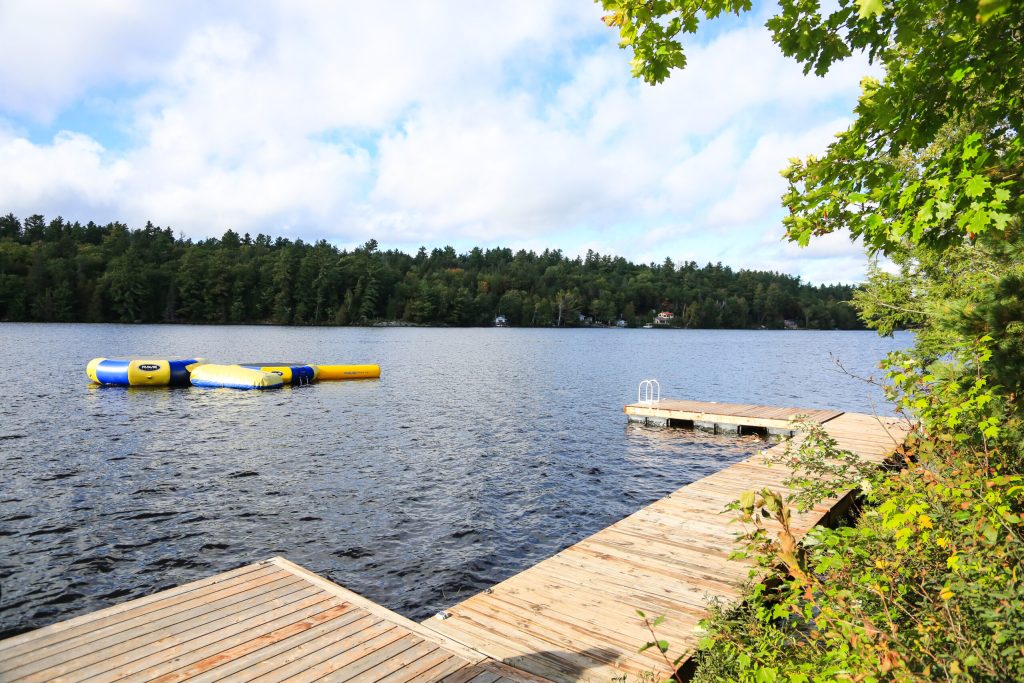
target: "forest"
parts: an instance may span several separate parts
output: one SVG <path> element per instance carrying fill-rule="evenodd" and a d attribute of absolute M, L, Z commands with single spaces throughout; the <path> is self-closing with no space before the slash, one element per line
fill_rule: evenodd
<path fill-rule="evenodd" d="M 623 258 L 589 252 L 583 257 L 570 258 L 557 249 L 537 253 L 506 248 L 476 249 L 459 255 L 451 246 L 409 254 L 394 250 L 381 251 L 374 239 L 349 252 L 321 240 L 314 243 L 260 234 L 254 237 L 227 230 L 222 237 L 196 241 L 149 223 L 136 230 L 118 222 L 101 225 L 33 215 L 22 220 L 12 214 L 0 217 L 0 321 L 89 322 L 269 323 L 287 325 L 365 325 L 396 321 L 409 324 L 464 326 L 491 325 L 500 314 L 513 326 L 565 326 L 625 324 L 632 327 L 651 322 L 660 311 L 673 312 L 672 326 L 691 328 L 763 328 L 862 329 L 851 303 L 855 288 L 848 285 L 811 285 L 784 273 L 732 269 L 721 264 L 672 263 L 634 264 Z"/>

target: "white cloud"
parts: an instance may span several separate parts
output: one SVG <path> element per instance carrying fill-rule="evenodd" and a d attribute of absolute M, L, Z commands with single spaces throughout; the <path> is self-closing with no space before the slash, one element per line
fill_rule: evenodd
<path fill-rule="evenodd" d="M 153 77 L 163 63 L 177 51 L 181 38 L 191 22 L 205 15 L 203 4 L 185 0 L 173 4 L 147 3 L 140 0 L 64 0 L 58 3 L 33 0 L 5 0 L 0 5 L 0 88 L 3 94 L 2 109 L 35 121 L 49 121 L 64 107 L 93 90 L 143 82 Z"/>
<path fill-rule="evenodd" d="M 0 128 L 0 192 L 5 210 L 24 215 L 39 212 L 44 206 L 52 213 L 71 215 L 80 211 L 98 210 L 105 215 L 118 203 L 125 181 L 132 173 L 130 163 L 122 159 L 110 159 L 96 141 L 81 133 L 60 132 L 49 145 L 35 145 Z"/>
<path fill-rule="evenodd" d="M 347 244 L 375 237 L 383 244 L 553 246 L 574 254 L 596 244 L 641 261 L 693 253 L 696 258 L 756 267 L 758 239 L 778 222 L 779 171 L 787 157 L 821 149 L 849 111 L 864 64 L 854 59 L 826 79 L 804 78 L 798 66 L 782 57 L 764 30 L 744 23 L 688 50 L 689 67 L 654 89 L 628 78 L 628 54 L 615 48 L 616 36 L 599 22 L 600 7 L 584 3 L 483 4 L 460 1 L 387 6 L 325 2 L 187 3 L 168 8 L 141 2 L 66 2 L 57 13 L 27 0 L 0 3 L 0 40 L 14 46 L 0 55 L 0 118 L 0 211 L 62 213 L 68 218 L 167 223 L 195 237 L 220 234 L 225 229 L 333 238 Z M 121 143 L 105 149 L 85 124 L 41 138 L 28 132 L 94 96 L 109 98 L 127 132 Z M 779 252 L 765 255 L 764 266 L 803 272 L 815 258 Z M 31 47 L 48 32 L 60 44 L 43 56 Z"/>
<path fill-rule="evenodd" d="M 780 174 L 791 157 L 805 157 L 810 154 L 821 154 L 834 139 L 837 132 L 846 128 L 849 122 L 840 118 L 807 131 L 782 134 L 773 132 L 760 137 L 745 160 L 731 176 L 732 191 L 727 196 L 713 204 L 708 211 L 708 221 L 715 226 L 731 226 L 747 224 L 774 213 L 780 205 L 780 198 L 786 188 L 786 181 Z"/>

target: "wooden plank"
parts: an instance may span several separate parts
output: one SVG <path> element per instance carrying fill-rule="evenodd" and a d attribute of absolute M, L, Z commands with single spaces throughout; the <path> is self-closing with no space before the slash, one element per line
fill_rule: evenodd
<path fill-rule="evenodd" d="M 485 670 L 481 664 L 475 664 L 466 666 L 448 675 L 441 678 L 442 683 L 494 683 L 501 678 L 500 674 Z"/>
<path fill-rule="evenodd" d="M 519 632 L 510 632 L 505 626 L 483 618 L 473 612 L 469 611 L 458 618 L 447 619 L 444 623 L 452 622 L 449 632 L 457 633 L 468 642 L 474 642 L 485 648 L 492 657 L 519 669 L 556 681 L 595 680 L 605 683 L 621 671 L 595 658 L 593 652 L 575 652 L 552 649 L 550 645 Z M 599 654 L 615 653 L 609 647 Z"/>
<path fill-rule="evenodd" d="M 309 670 L 307 680 L 338 683 L 351 680 L 375 680 L 370 676 L 361 675 L 384 661 L 401 656 L 401 654 L 416 646 L 425 642 L 411 633 L 403 632 L 400 638 L 395 639 L 383 645 L 376 643 L 368 643 L 353 650 L 343 656 Z"/>
<path fill-rule="evenodd" d="M 445 679 L 449 674 L 465 668 L 467 664 L 464 660 L 439 649 L 437 653 L 443 653 L 444 657 L 425 658 L 419 662 L 415 662 L 412 666 L 406 667 L 388 677 L 381 679 L 382 681 L 410 683 L 426 683 Z M 431 667 L 424 666 L 430 661 L 437 661 Z"/>
<path fill-rule="evenodd" d="M 627 660 L 646 663 L 648 668 L 655 668 L 662 662 L 651 649 L 641 654 L 635 646 L 636 640 L 645 636 L 643 629 L 637 626 L 632 634 L 633 638 L 615 636 L 604 627 L 596 627 L 566 615 L 561 615 L 551 611 L 539 611 L 522 607 L 509 600 L 492 599 L 465 602 L 462 607 L 472 607 L 478 614 L 491 616 L 495 621 L 504 623 L 519 631 L 523 631 L 542 639 L 556 647 L 578 651 L 594 650 L 599 651 L 610 646 L 617 651 L 617 655 L 609 660 L 611 664 Z M 635 614 L 630 617 L 618 619 L 618 621 L 637 621 Z"/>
<path fill-rule="evenodd" d="M 83 633 L 91 634 L 109 624 L 122 623 L 129 618 L 145 615 L 181 603 L 183 599 L 197 599 L 232 587 L 239 583 L 246 583 L 279 571 L 268 562 L 245 566 L 229 572 L 107 608 L 10 638 L 0 642 L 0 662 L 5 662 L 29 652 Z"/>
<path fill-rule="evenodd" d="M 434 645 L 427 646 L 425 640 L 419 653 L 411 649 L 401 657 L 384 663 L 364 673 L 366 677 L 373 676 L 378 683 L 396 683 L 421 679 L 429 672 L 434 672 L 438 679 L 456 668 L 452 666 L 454 656 Z M 429 651 L 428 647 L 435 648 Z"/>
<path fill-rule="evenodd" d="M 373 615 L 357 610 L 362 616 L 356 621 L 317 637 L 298 644 L 293 644 L 292 648 L 271 657 L 265 656 L 259 661 L 230 675 L 220 671 L 217 680 L 226 683 L 237 681 L 268 683 L 292 680 L 315 665 L 350 649 L 380 636 L 391 633 L 395 639 L 401 636 L 399 630 L 392 624 L 378 619 Z M 244 662 L 237 662 L 236 668 Z"/>
<path fill-rule="evenodd" d="M 173 615 L 168 623 L 152 622 L 137 630 L 121 631 L 107 638 L 99 638 L 30 662 L 6 673 L 10 678 L 19 678 L 26 683 L 42 682 L 74 671 L 79 678 L 103 672 L 123 661 L 137 659 L 151 651 L 160 651 L 178 642 L 189 641 L 208 632 L 221 630 L 226 623 L 241 620 L 233 615 L 256 607 L 259 614 L 295 601 L 287 597 L 298 592 L 300 600 L 310 594 L 302 595 L 302 582 L 292 576 L 290 583 L 271 591 L 247 598 L 244 592 L 240 600 L 217 609 L 198 608 Z"/>
<path fill-rule="evenodd" d="M 203 635 L 184 641 L 169 638 L 164 649 L 131 659 L 126 656 L 124 662 L 115 662 L 117 676 L 124 680 L 147 680 L 180 668 L 244 641 L 278 629 L 306 618 L 343 603 L 333 596 L 319 592 L 305 599 L 282 607 L 264 610 L 258 607 L 251 609 L 245 619 L 231 624 L 225 624 Z"/>
<path fill-rule="evenodd" d="M 421 625 L 379 605 L 356 593 L 323 578 L 281 557 L 276 557 L 271 560 L 280 567 L 291 571 L 328 591 L 366 610 L 390 621 L 418 635 L 432 639 L 454 653 L 472 662 L 479 661 L 485 658 L 482 654 L 466 647 L 459 643 L 441 634 L 425 631 Z"/>
<path fill-rule="evenodd" d="M 503 663 L 491 660 L 487 660 L 481 664 L 485 670 L 499 674 L 503 678 L 499 679 L 502 683 L 550 683 L 550 680 L 519 670 L 517 670 Z"/>
<path fill-rule="evenodd" d="M 671 619 L 665 628 L 675 636 L 685 636 L 703 615 L 703 612 L 681 604 L 674 598 L 639 592 L 632 595 L 618 586 L 605 584 L 598 580 L 580 584 L 565 581 L 560 590 L 551 590 L 549 585 L 521 583 L 503 590 L 496 599 L 492 597 L 488 602 L 517 601 L 531 606 L 540 605 L 549 614 L 570 614 L 577 620 L 585 619 L 607 633 L 611 641 L 618 637 L 635 639 L 637 632 L 632 625 L 636 619 L 636 608 L 649 613 L 667 615 Z M 451 612 L 457 616 L 462 605 L 473 605 L 471 600 L 452 608 Z M 567 589 L 575 594 L 571 601 L 560 596 Z"/>
<path fill-rule="evenodd" d="M 342 603 L 320 613 L 245 642 L 232 648 L 217 653 L 185 667 L 153 679 L 153 683 L 171 683 L 188 679 L 213 669 L 222 664 L 229 662 L 249 653 L 285 640 L 290 637 L 309 630 L 318 625 L 328 623 L 351 610 L 349 605 Z"/>
<path fill-rule="evenodd" d="M 224 652 L 234 652 L 231 661 L 221 664 L 217 676 L 223 676 L 236 668 L 246 666 L 259 659 L 290 648 L 322 633 L 342 628 L 364 616 L 352 606 L 328 595 L 326 599 L 316 604 L 261 623 L 242 623 L 239 628 L 230 628 L 182 643 L 131 662 L 117 671 L 122 680 L 135 682 L 148 681 L 210 659 Z M 307 620 L 319 618 L 329 610 L 342 611 L 340 616 L 325 623 L 315 625 L 292 637 L 285 646 L 275 642 L 260 649 L 259 654 L 247 659 L 248 652 L 233 651 L 237 647 Z"/>

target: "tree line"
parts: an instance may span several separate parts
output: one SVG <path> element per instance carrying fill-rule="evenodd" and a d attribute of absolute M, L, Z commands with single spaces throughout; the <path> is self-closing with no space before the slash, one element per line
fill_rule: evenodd
<path fill-rule="evenodd" d="M 227 231 L 220 237 L 194 241 L 151 223 L 137 230 L 117 222 L 101 225 L 33 215 L 22 220 L 10 213 L 0 219 L 0 321 L 247 323 L 314 325 L 364 325 L 384 321 L 453 326 L 489 325 L 501 314 L 514 326 L 564 326 L 613 324 L 622 319 L 629 327 L 649 323 L 660 311 L 674 312 L 673 326 L 693 328 L 781 328 L 787 325 L 818 329 L 856 329 L 862 326 L 850 304 L 855 288 L 845 285 L 814 286 L 783 273 L 732 269 L 720 264 L 672 263 L 634 264 L 623 258 L 589 252 L 583 257 L 570 258 L 558 250 L 533 251 L 475 248 L 459 255 L 451 246 L 410 255 L 396 250 L 380 250 L 374 239 L 349 252 L 321 240 L 314 243 Z"/>

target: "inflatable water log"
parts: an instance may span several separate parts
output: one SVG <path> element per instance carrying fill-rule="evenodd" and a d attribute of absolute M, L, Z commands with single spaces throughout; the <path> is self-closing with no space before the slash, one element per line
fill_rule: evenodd
<path fill-rule="evenodd" d="M 285 384 L 298 385 L 305 385 L 316 381 L 318 374 L 318 366 L 299 363 L 272 362 L 258 363 L 248 363 L 239 363 L 242 367 L 254 369 L 279 375 Z"/>
<path fill-rule="evenodd" d="M 113 386 L 177 386 L 188 385 L 192 371 L 206 362 L 203 358 L 189 359 L 161 359 L 143 358 L 121 359 L 95 358 L 87 363 L 86 374 L 95 383 Z"/>
<path fill-rule="evenodd" d="M 205 364 L 196 368 L 191 375 L 191 382 L 193 386 L 210 388 L 226 388 L 252 390 L 280 389 L 284 383 L 281 375 L 252 368 L 238 365 Z"/>
<path fill-rule="evenodd" d="M 373 379 L 380 378 L 381 374 L 380 366 L 373 364 L 368 364 L 364 365 L 318 365 L 319 372 L 318 379 L 322 381 L 348 380 L 363 379 Z"/>

